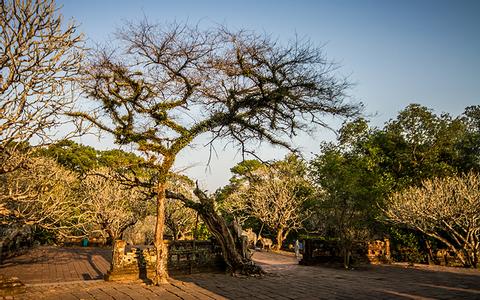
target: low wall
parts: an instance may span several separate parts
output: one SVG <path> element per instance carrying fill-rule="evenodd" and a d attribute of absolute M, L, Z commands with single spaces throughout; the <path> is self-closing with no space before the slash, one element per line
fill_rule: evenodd
<path fill-rule="evenodd" d="M 322 263 L 339 263 L 343 262 L 343 253 L 338 241 L 327 241 L 319 239 L 308 239 L 303 241 L 304 247 L 303 257 L 299 264 L 310 265 Z M 378 240 L 366 242 L 355 242 L 352 248 L 351 258 L 353 262 L 377 264 L 380 263 L 385 263 L 390 261 L 390 243 L 388 239 L 383 240 Z"/>
<path fill-rule="evenodd" d="M 13 225 L 9 226 L 0 226 L 0 265 L 2 260 L 11 256 L 16 255 L 29 248 L 34 244 L 33 237 L 32 227 L 28 225 Z"/>
<path fill-rule="evenodd" d="M 194 273 L 224 270 L 224 264 L 220 247 L 211 241 L 166 241 L 168 252 L 166 265 L 168 274 L 172 275 L 179 274 L 189 274 Z M 155 249 L 152 247 L 133 247 L 128 251 L 126 251 L 126 242 L 121 240 L 117 240 L 114 245 L 113 255 L 111 268 L 106 275 L 105 279 L 110 281 L 125 280 L 139 280 L 149 281 L 154 278 L 154 274 L 156 259 Z"/>

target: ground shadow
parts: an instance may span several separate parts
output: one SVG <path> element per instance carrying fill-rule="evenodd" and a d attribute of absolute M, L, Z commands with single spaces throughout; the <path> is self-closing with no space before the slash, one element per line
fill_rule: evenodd
<path fill-rule="evenodd" d="M 443 268 L 433 270 L 418 268 L 409 268 L 392 265 L 370 265 L 363 268 L 348 270 L 338 268 L 318 266 L 303 266 L 297 265 L 286 268 L 287 263 L 282 258 L 277 264 L 265 265 L 265 261 L 275 262 L 276 258 L 273 254 L 270 259 L 262 261 L 269 273 L 261 278 L 238 278 L 223 274 L 200 274 L 189 276 L 177 276 L 176 279 L 194 284 L 216 294 L 229 298 L 246 297 L 257 298 L 258 295 L 267 295 L 272 298 L 281 297 L 286 297 L 294 299 L 370 299 L 374 298 L 389 299 L 421 298 L 450 299 L 480 299 L 480 271 Z"/>

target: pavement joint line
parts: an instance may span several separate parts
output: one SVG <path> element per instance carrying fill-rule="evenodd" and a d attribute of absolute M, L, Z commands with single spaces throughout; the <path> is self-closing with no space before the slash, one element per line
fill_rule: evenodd
<path fill-rule="evenodd" d="M 94 279 L 90 280 L 84 280 L 68 281 L 56 282 L 36 283 L 26 283 L 25 286 L 28 287 L 32 287 L 51 286 L 62 285 L 81 284 L 85 284 L 83 283 L 91 284 L 101 282 L 106 282 L 102 279 Z"/>

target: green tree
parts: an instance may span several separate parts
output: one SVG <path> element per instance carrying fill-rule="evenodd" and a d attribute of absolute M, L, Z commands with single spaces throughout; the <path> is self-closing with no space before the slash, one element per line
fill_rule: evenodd
<path fill-rule="evenodd" d="M 318 228 L 334 236 L 347 236 L 345 229 L 342 234 L 328 226 L 330 220 L 336 220 L 332 223 L 339 230 L 343 221 L 337 220 L 346 220 L 345 228 L 369 229 L 365 233 L 377 233 L 372 230 L 372 226 L 385 234 L 392 233 L 392 237 L 400 238 L 393 241 L 395 248 L 403 244 L 416 245 L 428 244 L 426 237 L 417 230 L 411 231 L 398 227 L 390 229 L 377 222 L 384 217 L 379 208 L 383 208 L 385 199 L 391 192 L 398 191 L 411 186 L 419 186 L 425 179 L 449 176 L 478 169 L 479 156 L 478 145 L 478 107 L 474 106 L 466 109 L 464 114 L 454 118 L 448 114 L 436 115 L 428 108 L 415 104 L 411 104 L 401 111 L 397 117 L 387 123 L 383 129 L 369 128 L 365 119 L 345 124 L 341 129 L 338 142 L 324 145 L 322 151 L 312 163 L 312 176 L 326 198 L 320 196 L 320 212 L 325 216 L 339 216 L 334 218 L 311 218 L 317 220 Z M 411 236 L 416 237 L 417 241 L 412 243 Z M 408 240 L 401 240 L 401 236 L 408 237 Z M 354 240 L 354 235 L 347 240 Z"/>
<path fill-rule="evenodd" d="M 37 151 L 37 155 L 49 157 L 55 160 L 60 164 L 73 171 L 83 174 L 100 166 L 98 160 L 99 151 L 98 151 L 92 147 L 82 145 L 69 140 L 63 140 L 44 148 L 42 148 Z"/>
<path fill-rule="evenodd" d="M 318 190 L 317 210 L 314 218 L 317 222 L 316 229 L 326 236 L 333 238 L 337 238 L 340 242 L 344 256 L 344 264 L 347 269 L 350 265 L 350 255 L 354 241 L 369 239 L 378 233 L 378 223 L 376 219 L 379 214 L 378 204 L 383 202 L 383 197 L 389 192 L 393 182 L 386 172 L 379 167 L 382 157 L 378 155 L 378 149 L 371 142 L 370 138 L 373 131 L 369 129 L 365 120 L 360 119 L 354 122 L 345 124 L 341 130 L 338 144 L 331 143 L 323 145 L 322 150 L 310 164 L 310 175 Z"/>
<path fill-rule="evenodd" d="M 414 184 L 419 185 L 423 179 L 451 175 L 457 172 L 469 171 L 464 160 L 472 160 L 472 156 L 478 156 L 473 149 L 466 149 L 459 151 L 472 134 L 467 131 L 466 119 L 462 117 L 453 118 L 448 114 L 436 115 L 428 108 L 416 104 L 412 104 L 399 113 L 396 119 L 388 122 L 383 130 L 378 132 L 374 138 L 376 143 L 381 150 L 385 158 L 381 166 L 390 171 L 397 180 L 397 189 Z"/>
<path fill-rule="evenodd" d="M 125 168 L 135 169 L 139 172 L 142 167 L 144 167 L 145 162 L 143 158 L 134 154 L 117 149 L 101 151 L 89 146 L 82 145 L 70 140 L 63 140 L 56 143 L 52 144 L 45 148 L 41 148 L 36 151 L 36 155 L 44 156 L 52 158 L 65 167 L 80 174 L 85 174 L 97 168 L 104 167 L 119 171 L 120 172 Z"/>

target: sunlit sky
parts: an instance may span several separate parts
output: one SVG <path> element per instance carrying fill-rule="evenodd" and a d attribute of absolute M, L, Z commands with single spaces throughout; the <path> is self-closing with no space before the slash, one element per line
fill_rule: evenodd
<path fill-rule="evenodd" d="M 243 28 L 270 34 L 280 40 L 288 40 L 296 35 L 310 39 L 313 43 L 324 46 L 327 57 L 341 65 L 340 73 L 356 84 L 349 92 L 353 100 L 364 102 L 372 125 L 381 126 L 410 103 L 419 103 L 433 109 L 436 113 L 447 112 L 453 115 L 459 115 L 466 106 L 480 104 L 480 1 L 405 1 L 362 1 L 358 0 L 346 1 L 219 1 L 156 1 L 152 0 L 120 1 L 98 1 L 93 0 L 71 1 L 57 1 L 63 7 L 61 11 L 67 19 L 73 18 L 78 22 L 90 45 L 109 41 L 114 31 L 126 21 L 132 21 L 144 18 L 161 23 L 172 21 L 185 21 L 203 26 L 225 25 L 233 30 Z M 194 149 L 186 149 L 178 159 L 175 168 L 198 180 L 203 187 L 212 191 L 228 182 L 230 175 L 229 169 L 243 158 L 232 145 L 218 145 L 216 154 L 207 168 L 208 152 L 199 139 Z M 307 159 L 319 151 L 319 144 L 324 140 L 331 140 L 335 135 L 327 130 L 321 130 L 313 137 L 301 136 L 293 142 L 301 148 Z M 287 153 L 281 149 L 262 146 L 260 153 L 264 159 L 280 159 Z M 80 141 L 100 149 L 115 148 L 110 139 L 105 138 L 101 140 L 84 137 Z M 333 121 L 332 126 L 338 126 L 341 121 Z"/>

